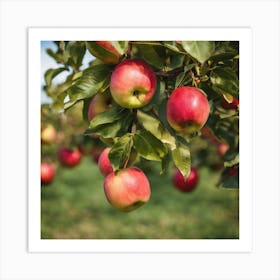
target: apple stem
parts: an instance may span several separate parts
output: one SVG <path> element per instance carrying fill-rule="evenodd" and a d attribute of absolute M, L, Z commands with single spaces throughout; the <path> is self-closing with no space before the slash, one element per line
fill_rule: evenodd
<path fill-rule="evenodd" d="M 138 121 L 137 118 L 137 109 L 133 108 L 135 109 L 132 109 L 133 117 L 133 122 L 131 128 L 131 133 L 134 134 L 135 134 L 137 126 Z"/>
<path fill-rule="evenodd" d="M 123 165 L 123 169 L 127 168 L 128 163 L 129 159 L 129 156 L 128 156 L 125 161 Z"/>
<path fill-rule="evenodd" d="M 198 85 L 200 81 L 199 78 L 195 77 L 195 76 L 192 70 L 189 71 L 193 81 L 192 82 L 193 85 L 197 88 L 198 88 Z"/>
<path fill-rule="evenodd" d="M 134 122 L 131 128 L 131 133 L 134 134 L 135 134 L 136 130 L 136 125 Z"/>
<path fill-rule="evenodd" d="M 126 57 L 128 60 L 131 56 L 132 46 L 132 42 L 130 41 L 128 41 L 128 49 L 126 53 Z"/>
<path fill-rule="evenodd" d="M 181 73 L 184 69 L 184 66 L 180 67 L 170 71 L 166 71 L 162 70 L 157 72 L 156 73 L 157 76 L 166 77 L 172 77 L 176 76 Z"/>

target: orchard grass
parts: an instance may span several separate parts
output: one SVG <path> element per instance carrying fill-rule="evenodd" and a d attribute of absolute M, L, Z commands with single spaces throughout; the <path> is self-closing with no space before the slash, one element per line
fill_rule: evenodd
<path fill-rule="evenodd" d="M 217 189 L 215 185 L 219 178 L 219 173 L 206 168 L 199 169 L 200 179 L 197 187 L 192 193 L 183 193 L 173 187 L 171 176 L 173 171 L 172 167 L 167 175 L 159 175 L 159 168 L 153 161 L 149 167 L 140 166 L 148 176 L 151 186 L 152 194 L 149 202 L 132 212 L 124 213 L 114 209 L 107 201 L 103 189 L 103 183 L 104 179 L 97 166 L 89 157 L 84 157 L 79 166 L 72 168 L 59 168 L 52 184 L 42 187 L 41 198 L 41 239 L 48 239 L 235 239 L 239 237 L 239 195 L 238 190 Z"/>

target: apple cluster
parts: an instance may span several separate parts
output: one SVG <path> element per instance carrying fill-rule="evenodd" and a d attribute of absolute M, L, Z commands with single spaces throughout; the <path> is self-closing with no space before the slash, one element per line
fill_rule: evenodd
<path fill-rule="evenodd" d="M 59 50 L 56 54 L 58 63 L 65 59 L 64 64 L 75 70 L 75 78 L 70 75 L 62 86 L 66 89 L 58 93 L 56 103 L 67 109 L 82 102 L 84 119 L 89 126 L 83 134 L 91 139 L 100 141 L 105 145 L 92 154 L 93 160 L 98 163 L 99 170 L 104 177 L 104 192 L 109 203 L 118 210 L 128 212 L 138 208 L 149 200 L 151 193 L 149 181 L 143 170 L 137 164 L 139 159 L 161 162 L 161 173 L 168 171 L 170 161 L 174 165 L 173 185 L 182 192 L 192 192 L 196 187 L 199 180 L 198 167 L 205 158 L 201 156 L 200 161 L 196 161 L 197 153 L 192 154 L 192 144 L 197 136 L 203 136 L 205 127 L 209 127 L 218 141 L 214 143 L 206 144 L 208 151 L 210 146 L 215 148 L 216 161 L 222 168 L 238 166 L 239 162 L 238 153 L 239 138 L 238 133 L 239 103 L 238 56 L 239 47 L 230 42 L 162 41 L 149 42 L 127 41 L 88 41 L 84 42 L 65 43 L 69 56 L 61 57 Z M 81 154 L 88 153 L 86 147 L 82 146 L 77 149 L 62 147 L 58 152 L 60 164 L 67 167 L 73 167 L 81 161 Z M 85 70 L 79 69 L 86 49 L 95 58 Z M 69 61 L 70 53 L 75 53 L 77 59 Z M 81 48 L 77 51 L 71 52 L 71 47 Z M 55 95 L 50 91 L 50 97 Z"/>
<path fill-rule="evenodd" d="M 95 95 L 91 101 L 88 110 L 88 120 L 91 121 L 99 114 L 109 109 L 114 103 L 121 107 L 135 110 L 143 107 L 151 101 L 156 91 L 157 80 L 153 69 L 144 61 L 140 59 L 125 59 L 116 66 L 110 78 L 110 89 L 103 93 Z M 138 208 L 149 200 L 151 193 L 149 181 L 144 172 L 137 167 L 131 165 L 136 157 L 136 153 L 131 153 L 124 166 L 118 170 L 114 170 L 109 157 L 111 147 L 107 147 L 100 155 L 98 162 L 100 172 L 105 176 L 104 187 L 104 191 L 107 199 L 112 206 L 121 211 L 129 212 Z M 198 132 L 205 124 L 209 116 L 210 108 L 207 98 L 200 90 L 194 87 L 186 86 L 175 89 L 171 94 L 167 103 L 166 116 L 169 124 L 177 133 L 188 135 Z M 186 179 L 177 168 L 173 180 L 174 186 L 182 191 L 188 192 L 192 190 L 196 187 L 198 179 L 198 173 L 194 166 Z M 93 133 L 91 137 L 98 137 L 98 134 Z"/>
<path fill-rule="evenodd" d="M 40 168 L 41 178 L 41 184 L 44 185 L 48 185 L 52 183 L 56 173 L 56 170 L 55 165 L 47 161 L 42 161 L 41 164 Z M 44 145 L 48 145 L 52 143 L 56 140 L 57 136 L 57 132 L 53 125 L 49 123 L 42 127 L 41 134 L 41 144 Z"/>
<path fill-rule="evenodd" d="M 50 155 L 57 154 L 57 159 L 59 163 L 56 163 L 54 158 L 49 155 L 48 158 L 45 154 L 42 159 L 41 166 L 41 185 L 50 185 L 53 181 L 55 177 L 57 169 L 57 165 L 59 164 L 64 167 L 71 168 L 77 166 L 80 162 L 82 158 L 82 155 L 85 151 L 85 147 L 83 146 L 72 148 L 64 143 L 61 147 L 57 147 L 60 142 L 64 142 L 64 138 L 56 129 L 53 124 L 48 123 L 42 127 L 41 132 L 41 140 L 42 148 L 55 148 L 51 151 Z"/>

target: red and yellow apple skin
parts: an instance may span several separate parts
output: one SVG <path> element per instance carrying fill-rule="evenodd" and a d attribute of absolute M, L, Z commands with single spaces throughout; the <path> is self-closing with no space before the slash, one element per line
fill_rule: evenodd
<path fill-rule="evenodd" d="M 235 98 L 232 99 L 234 100 L 230 103 L 228 102 L 224 99 L 222 99 L 220 103 L 221 105 L 224 109 L 233 110 L 238 110 L 239 106 L 239 100 Z"/>
<path fill-rule="evenodd" d="M 113 45 L 110 41 L 96 41 L 96 43 L 105 49 L 109 51 L 117 56 L 119 56 L 120 58 L 121 54 Z"/>
<path fill-rule="evenodd" d="M 99 93 L 93 97 L 89 105 L 88 110 L 88 120 L 90 121 L 97 115 L 109 109 L 110 108 L 112 99 L 110 94 L 109 92 L 105 92 L 103 93 Z"/>
<path fill-rule="evenodd" d="M 179 190 L 183 192 L 189 192 L 193 191 L 196 187 L 199 179 L 199 176 L 197 171 L 195 167 L 191 167 L 191 170 L 189 176 L 186 178 L 185 179 L 181 172 L 177 169 L 175 171 L 172 178 L 174 186 Z"/>
<path fill-rule="evenodd" d="M 114 42 L 108 41 L 87 41 L 86 44 L 88 50 L 92 55 L 101 60 L 105 63 L 108 64 L 117 64 L 123 55 L 114 45 Z"/>
<path fill-rule="evenodd" d="M 41 165 L 41 184 L 43 185 L 47 185 L 51 184 L 54 178 L 55 174 L 55 169 L 51 164 L 46 162 L 42 162 Z"/>
<path fill-rule="evenodd" d="M 219 143 L 217 149 L 218 153 L 222 158 L 228 150 L 229 149 L 229 145 L 226 143 L 223 142 Z"/>
<path fill-rule="evenodd" d="M 125 212 L 129 212 L 134 210 L 138 208 L 144 204 L 149 200 L 151 193 L 149 180 L 146 176 L 143 171 L 136 167 L 132 167 L 123 169 L 116 172 L 112 172 L 105 178 L 104 185 L 104 191 L 107 199 L 110 204 L 115 208 L 121 211 Z"/>
<path fill-rule="evenodd" d="M 56 129 L 52 126 L 54 125 L 48 124 L 41 130 L 41 142 L 44 143 L 51 143 L 55 141 L 56 139 L 57 134 Z"/>
<path fill-rule="evenodd" d="M 209 116 L 210 111 L 210 107 L 207 99 L 201 91 L 196 88 L 188 86 L 183 86 L 185 87 L 180 87 L 174 90 L 170 96 L 167 103 L 167 118 L 168 122 L 173 129 L 178 132 L 182 134 L 192 134 L 199 131 L 205 124 Z"/>
<path fill-rule="evenodd" d="M 61 149 L 60 147 L 58 154 L 59 160 L 62 165 L 66 167 L 73 167 L 79 164 L 82 158 L 81 151 L 80 153 L 79 149 L 72 149 L 68 147 L 62 147 Z"/>
<path fill-rule="evenodd" d="M 104 149 L 100 155 L 98 161 L 98 166 L 101 173 L 105 176 L 112 172 L 113 172 L 113 168 L 110 162 L 109 157 L 108 155 L 111 149 L 112 148 L 108 147 Z"/>
<path fill-rule="evenodd" d="M 110 84 L 110 88 L 112 96 L 116 103 L 125 108 L 139 108 L 144 106 L 149 103 L 155 93 L 156 89 L 156 77 L 154 72 L 152 68 L 147 64 L 143 61 L 139 59 L 127 59 L 118 64 L 114 70 L 111 76 Z"/>

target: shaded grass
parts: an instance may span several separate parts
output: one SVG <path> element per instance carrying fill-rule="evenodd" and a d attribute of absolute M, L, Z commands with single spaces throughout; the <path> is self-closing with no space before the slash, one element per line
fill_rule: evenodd
<path fill-rule="evenodd" d="M 128 213 L 123 213 L 116 210 L 107 202 L 103 190 L 103 178 L 96 165 L 89 158 L 84 158 L 81 164 L 75 168 L 71 169 L 60 168 L 52 185 L 42 187 L 41 198 L 41 239 L 197 239 L 239 238 L 239 208 L 238 191 L 219 189 L 215 187 L 219 174 L 205 168 L 200 170 L 200 180 L 196 190 L 191 193 L 182 193 L 173 187 L 171 179 L 171 172 L 166 175 L 160 175 L 157 166 L 153 166 L 153 171 L 147 172 L 152 190 L 151 198 L 149 202 L 135 211 Z"/>

